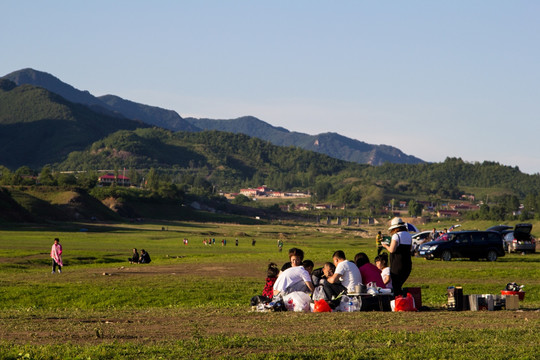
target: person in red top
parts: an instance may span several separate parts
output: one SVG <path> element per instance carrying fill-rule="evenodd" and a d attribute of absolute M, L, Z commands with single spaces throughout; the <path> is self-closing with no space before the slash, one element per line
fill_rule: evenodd
<path fill-rule="evenodd" d="M 363 283 L 367 286 L 369 283 L 374 282 L 376 286 L 382 288 L 386 288 L 386 287 L 382 278 L 380 269 L 378 269 L 376 265 L 370 263 L 368 256 L 364 253 L 359 253 L 355 255 L 355 263 L 358 267 L 362 276 Z"/>
<path fill-rule="evenodd" d="M 51 252 L 50 255 L 52 259 L 52 272 L 54 275 L 57 265 L 58 267 L 58 273 L 62 273 L 61 269 L 63 265 L 62 258 L 62 247 L 59 242 L 59 238 L 55 238 L 54 243 L 51 248 Z"/>
<path fill-rule="evenodd" d="M 262 293 L 262 296 L 272 299 L 273 295 L 273 287 L 279 273 L 279 269 L 275 263 L 270 263 L 268 267 L 267 272 L 266 283 Z"/>

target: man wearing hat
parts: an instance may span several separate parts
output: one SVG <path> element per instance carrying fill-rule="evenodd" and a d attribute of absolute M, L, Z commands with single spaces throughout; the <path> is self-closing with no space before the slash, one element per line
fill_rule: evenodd
<path fill-rule="evenodd" d="M 412 268 L 411 250 L 412 242 L 412 237 L 408 231 L 406 223 L 399 217 L 392 218 L 391 224 L 388 230 L 392 236 L 390 245 L 383 243 L 382 246 L 388 250 L 390 254 L 390 274 L 393 286 L 394 296 L 406 295 L 402 293 L 402 286 L 410 275 Z"/>

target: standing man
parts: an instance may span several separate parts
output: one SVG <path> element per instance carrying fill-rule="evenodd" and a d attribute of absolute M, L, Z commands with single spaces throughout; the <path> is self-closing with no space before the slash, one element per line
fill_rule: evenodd
<path fill-rule="evenodd" d="M 347 260 L 343 251 L 339 250 L 332 255 L 333 262 L 336 267 L 334 273 L 332 274 L 325 268 L 324 273 L 327 278 L 324 288 L 325 296 L 329 300 L 343 292 L 354 293 L 355 289 L 355 285 L 362 285 L 362 276 L 357 266 L 352 262 Z"/>
<path fill-rule="evenodd" d="M 61 254 L 62 256 L 62 247 L 59 243 L 59 238 L 55 238 L 54 240 L 54 244 L 52 246 L 50 255 L 52 259 L 52 274 L 54 274 L 56 270 L 57 265 L 58 267 L 58 273 L 62 273 L 61 269 L 63 265 L 62 259 Z"/>
<path fill-rule="evenodd" d="M 429 237 L 430 241 L 435 241 L 437 238 L 438 237 L 438 233 L 434 227 L 433 229 L 430 233 Z"/>
<path fill-rule="evenodd" d="M 381 231 L 378 231 L 377 235 L 376 236 L 376 241 L 377 255 L 380 255 L 380 253 L 384 248 L 382 247 L 382 243 L 383 237 Z"/>

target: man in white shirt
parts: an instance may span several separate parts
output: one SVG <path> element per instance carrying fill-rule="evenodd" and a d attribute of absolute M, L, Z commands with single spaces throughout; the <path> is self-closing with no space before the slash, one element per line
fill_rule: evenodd
<path fill-rule="evenodd" d="M 356 285 L 362 285 L 362 279 L 361 274 L 357 266 L 352 262 L 347 260 L 343 251 L 339 250 L 332 255 L 334 264 L 337 266 L 333 275 L 327 274 L 327 281 L 324 285 L 324 291 L 327 298 L 331 300 L 333 297 L 337 296 L 342 292 L 353 293 Z"/>

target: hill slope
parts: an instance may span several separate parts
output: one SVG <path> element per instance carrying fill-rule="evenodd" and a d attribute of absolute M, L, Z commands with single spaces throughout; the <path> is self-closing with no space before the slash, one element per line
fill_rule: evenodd
<path fill-rule="evenodd" d="M 0 164 L 14 169 L 24 165 L 37 168 L 49 163 L 61 161 L 72 151 L 81 150 L 95 141 L 121 129 L 133 130 L 139 127 L 150 127 L 143 123 L 121 118 L 104 115 L 93 111 L 83 105 L 71 103 L 60 96 L 42 88 L 29 85 L 16 86 L 8 80 L 2 79 L 0 83 Z"/>

